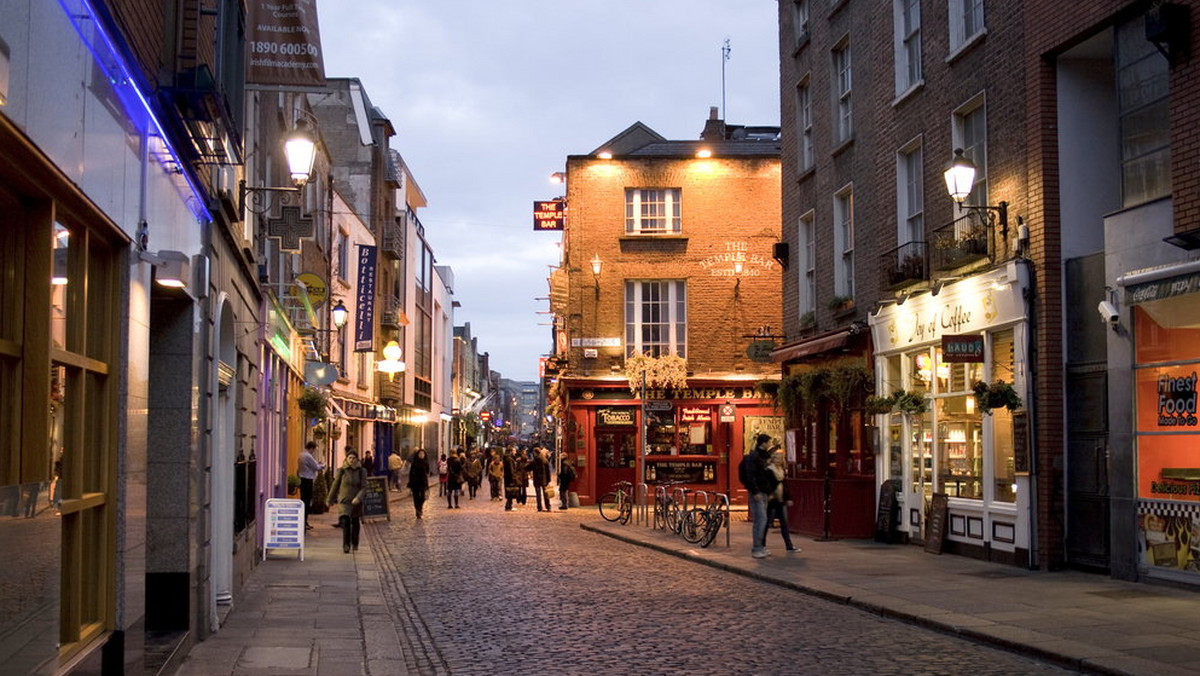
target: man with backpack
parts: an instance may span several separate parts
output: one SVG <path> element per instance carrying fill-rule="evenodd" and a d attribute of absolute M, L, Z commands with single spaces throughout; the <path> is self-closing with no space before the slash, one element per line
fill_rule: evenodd
<path fill-rule="evenodd" d="M 753 450 L 745 455 L 739 466 L 739 479 L 749 495 L 749 511 L 753 524 L 753 537 L 751 555 L 755 558 L 766 558 L 769 554 L 765 542 L 768 525 L 767 516 L 767 504 L 769 497 L 774 491 L 778 480 L 768 466 L 773 449 L 768 446 L 771 440 L 770 436 L 764 433 L 759 433 Z"/>
<path fill-rule="evenodd" d="M 576 480 L 576 472 L 565 452 L 560 459 L 560 468 L 557 475 L 559 488 L 560 500 L 560 510 L 567 510 L 569 506 L 569 499 L 568 495 L 571 484 Z"/>

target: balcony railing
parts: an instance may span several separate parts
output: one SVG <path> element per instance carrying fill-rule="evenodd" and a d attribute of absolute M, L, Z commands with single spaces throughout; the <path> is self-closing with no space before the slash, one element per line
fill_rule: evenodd
<path fill-rule="evenodd" d="M 879 259 L 879 268 L 881 276 L 881 288 L 889 291 L 912 285 L 929 279 L 929 266 L 927 242 L 913 241 L 901 245 L 882 254 Z"/>
<path fill-rule="evenodd" d="M 942 227 L 933 231 L 930 245 L 931 263 L 934 271 L 955 270 L 983 260 L 991 261 L 990 250 L 991 230 L 978 214 L 967 214 Z"/>
<path fill-rule="evenodd" d="M 389 374 L 377 373 L 376 390 L 379 401 L 393 406 L 403 404 L 403 385 L 404 379 L 402 374 L 398 374 L 394 380 Z"/>
<path fill-rule="evenodd" d="M 389 256 L 395 259 L 403 259 L 404 246 L 403 228 L 400 224 L 394 223 L 385 223 L 383 226 L 381 253 Z"/>
<path fill-rule="evenodd" d="M 404 314 L 401 307 L 400 299 L 395 296 L 380 296 L 380 312 L 379 316 L 381 325 L 392 328 L 400 328 L 404 322 Z"/>

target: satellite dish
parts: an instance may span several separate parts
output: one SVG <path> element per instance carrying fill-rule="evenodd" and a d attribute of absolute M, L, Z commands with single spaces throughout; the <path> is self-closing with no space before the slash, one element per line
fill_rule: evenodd
<path fill-rule="evenodd" d="M 306 363 L 305 368 L 305 380 L 309 383 L 316 386 L 321 386 L 328 385 L 336 381 L 338 377 L 338 371 L 336 365 L 329 363 L 311 361 Z"/>

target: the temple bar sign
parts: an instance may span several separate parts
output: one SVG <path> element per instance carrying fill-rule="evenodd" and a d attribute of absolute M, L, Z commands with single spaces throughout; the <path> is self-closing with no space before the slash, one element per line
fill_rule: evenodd
<path fill-rule="evenodd" d="M 966 335 L 942 335 L 942 362 L 947 363 L 980 363 L 984 361 L 984 342 L 982 334 L 970 334 Z"/>
<path fill-rule="evenodd" d="M 564 231 L 565 217 L 565 202 L 557 200 L 549 201 L 534 201 L 534 231 Z"/>

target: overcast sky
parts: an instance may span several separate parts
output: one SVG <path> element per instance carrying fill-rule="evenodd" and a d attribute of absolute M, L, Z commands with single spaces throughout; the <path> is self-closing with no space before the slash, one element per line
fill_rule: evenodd
<path fill-rule="evenodd" d="M 535 380 L 538 358 L 553 349 L 546 300 L 548 271 L 559 262 L 559 234 L 532 231 L 532 202 L 562 195 L 562 187 L 549 184 L 548 175 L 564 169 L 567 155 L 586 154 L 639 120 L 670 140 L 697 139 L 711 107 L 722 105 L 722 45 L 728 37 L 731 51 L 724 68 L 725 120 L 735 124 L 779 124 L 777 0 L 523 0 L 508 3 L 477 0 L 355 0 L 320 3 L 318 10 L 327 76 L 360 78 L 372 102 L 390 118 L 397 132 L 391 144 L 404 158 L 429 202 L 418 214 L 439 265 L 453 267 L 457 326 L 469 322 L 481 352 L 490 352 L 492 369 L 514 380 Z"/>

